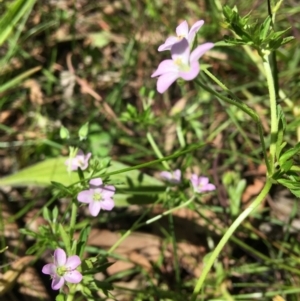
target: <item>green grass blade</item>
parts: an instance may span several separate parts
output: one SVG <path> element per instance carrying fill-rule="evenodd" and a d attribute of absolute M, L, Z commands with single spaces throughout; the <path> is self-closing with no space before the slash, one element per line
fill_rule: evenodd
<path fill-rule="evenodd" d="M 36 0 L 16 0 L 8 6 L 8 8 L 4 15 L 0 18 L 0 46 L 6 41 L 12 31 L 14 27 L 23 15 L 30 10 L 31 10 Z"/>

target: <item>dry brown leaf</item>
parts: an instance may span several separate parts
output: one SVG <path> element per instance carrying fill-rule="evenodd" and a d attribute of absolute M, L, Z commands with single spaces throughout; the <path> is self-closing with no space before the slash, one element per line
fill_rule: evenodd
<path fill-rule="evenodd" d="M 34 256 L 25 256 L 13 262 L 10 267 L 8 271 L 3 274 L 0 273 L 0 296 L 2 296 L 12 289 L 17 279 L 23 271 L 25 267 L 29 265 L 32 260 L 34 260 Z"/>
<path fill-rule="evenodd" d="M 42 105 L 43 103 L 43 98 L 44 98 L 40 85 L 36 80 L 32 79 L 29 79 L 25 81 L 23 85 L 24 87 L 29 89 L 30 92 L 29 97 L 32 104 L 37 105 Z"/>
<path fill-rule="evenodd" d="M 265 183 L 265 179 L 261 178 L 255 178 L 253 184 L 248 186 L 247 187 L 244 192 L 242 198 L 242 203 L 248 203 L 252 198 L 260 193 Z"/>

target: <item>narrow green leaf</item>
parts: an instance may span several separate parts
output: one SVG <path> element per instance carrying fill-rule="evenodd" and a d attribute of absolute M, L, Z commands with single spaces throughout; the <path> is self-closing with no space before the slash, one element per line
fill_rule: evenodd
<path fill-rule="evenodd" d="M 280 156 L 279 161 L 280 166 L 282 166 L 286 161 L 290 159 L 297 154 L 300 150 L 300 142 L 298 142 L 294 147 L 286 151 L 285 153 Z"/>
<path fill-rule="evenodd" d="M 6 41 L 15 26 L 25 13 L 32 9 L 33 6 L 36 1 L 37 0 L 17 0 L 9 4 L 5 14 L 1 17 L 0 22 L 0 46 Z"/>
<path fill-rule="evenodd" d="M 63 226 L 61 225 L 63 224 L 59 224 L 59 229 L 60 235 L 64 244 L 66 249 L 66 253 L 69 255 L 71 254 L 71 250 L 70 239 L 69 235 L 67 234 Z"/>
<path fill-rule="evenodd" d="M 268 33 L 270 27 L 271 21 L 272 21 L 270 16 L 268 16 L 260 27 L 259 32 L 260 30 L 259 34 L 260 40 L 263 41 L 266 37 Z"/>
<path fill-rule="evenodd" d="M 15 87 L 22 82 L 23 82 L 23 80 L 27 78 L 41 69 L 41 66 L 40 66 L 33 68 L 21 74 L 10 80 L 4 84 L 0 86 L 0 93 L 1 93 L 7 90 Z"/>

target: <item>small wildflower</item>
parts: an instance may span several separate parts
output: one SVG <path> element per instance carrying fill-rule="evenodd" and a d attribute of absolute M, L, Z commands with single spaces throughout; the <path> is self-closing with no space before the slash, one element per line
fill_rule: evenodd
<path fill-rule="evenodd" d="M 171 49 L 171 47 L 175 44 L 182 40 L 183 38 L 187 39 L 188 42 L 190 47 L 191 48 L 196 34 L 205 22 L 202 20 L 198 20 L 191 28 L 189 32 L 189 30 L 187 21 L 184 21 L 176 28 L 176 32 L 177 36 L 172 36 L 166 39 L 165 43 L 160 46 L 159 45 L 158 51 L 172 50 Z"/>
<path fill-rule="evenodd" d="M 92 216 L 97 216 L 99 213 L 101 209 L 109 211 L 114 207 L 114 202 L 112 198 L 115 192 L 115 187 L 111 185 L 103 185 L 102 179 L 101 178 L 98 178 L 90 180 L 89 185 L 90 183 L 90 188 L 89 190 L 85 190 L 80 192 L 77 197 L 78 201 L 84 203 L 88 203 L 89 205 L 89 210 Z"/>
<path fill-rule="evenodd" d="M 215 45 L 212 43 L 206 43 L 201 45 L 197 47 L 190 53 L 190 48 L 187 39 L 183 38 L 181 41 L 175 44 L 171 48 L 171 53 L 172 59 L 165 60 L 160 63 L 157 69 L 150 77 L 155 77 L 159 76 L 157 83 L 157 91 L 161 93 L 165 92 L 169 88 L 171 84 L 179 78 L 183 78 L 185 80 L 191 80 L 195 78 L 198 74 L 200 70 L 200 66 L 198 61 L 203 54 L 211 49 Z"/>
<path fill-rule="evenodd" d="M 160 173 L 161 178 L 165 179 L 164 180 L 169 182 L 173 184 L 179 184 L 181 181 L 181 170 L 177 169 L 177 170 L 171 172 L 167 171 L 164 171 Z"/>
<path fill-rule="evenodd" d="M 203 193 L 208 191 L 212 191 L 216 189 L 215 185 L 210 183 L 209 184 L 209 179 L 206 177 L 199 177 L 195 174 L 192 174 L 190 181 L 193 187 L 195 192 L 199 193 Z"/>
<path fill-rule="evenodd" d="M 42 270 L 43 273 L 52 276 L 52 282 L 51 286 L 53 290 L 58 290 L 64 285 L 65 281 L 76 284 L 82 280 L 82 274 L 78 271 L 76 269 L 81 263 L 79 256 L 75 255 L 71 256 L 67 258 L 65 251 L 61 248 L 57 248 L 54 252 L 54 263 L 45 264 Z"/>
<path fill-rule="evenodd" d="M 89 160 L 92 154 L 91 153 L 87 153 L 85 156 L 82 150 L 78 150 L 78 151 L 75 157 L 67 159 L 65 162 L 65 165 L 73 171 L 76 171 L 80 166 L 81 170 L 83 170 L 87 169 Z"/>

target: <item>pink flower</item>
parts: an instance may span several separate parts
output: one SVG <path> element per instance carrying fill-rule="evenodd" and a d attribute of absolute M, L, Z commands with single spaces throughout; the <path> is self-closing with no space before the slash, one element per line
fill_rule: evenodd
<path fill-rule="evenodd" d="M 88 166 L 88 163 L 90 158 L 92 154 L 90 153 L 89 153 L 86 155 L 85 156 L 82 150 L 78 150 L 77 154 L 75 157 L 67 159 L 65 162 L 65 165 L 73 171 L 77 170 L 80 166 L 81 170 L 85 170 Z"/>
<path fill-rule="evenodd" d="M 155 77 L 159 76 L 157 83 L 157 91 L 161 93 L 165 92 L 169 88 L 171 84 L 179 78 L 183 78 L 185 80 L 191 80 L 195 78 L 198 74 L 200 70 L 200 66 L 198 61 L 202 55 L 213 47 L 215 45 L 212 43 L 206 43 L 201 45 L 197 47 L 190 53 L 190 48 L 187 39 L 183 38 L 181 41 L 175 44 L 171 48 L 171 53 L 172 59 L 165 60 L 160 63 L 157 69 L 150 77 Z"/>
<path fill-rule="evenodd" d="M 161 178 L 165 179 L 164 180 L 169 182 L 173 184 L 179 184 L 181 181 L 181 170 L 177 169 L 177 170 L 169 172 L 168 171 L 164 171 L 160 173 Z"/>
<path fill-rule="evenodd" d="M 187 21 L 183 21 L 176 29 L 176 32 L 177 36 L 172 36 L 166 39 L 165 43 L 160 46 L 159 45 L 158 51 L 161 51 L 170 50 L 173 45 L 177 43 L 184 38 L 188 41 L 190 48 L 192 47 L 192 44 L 196 34 L 200 28 L 201 28 L 204 23 L 204 21 L 202 20 L 198 20 L 191 28 L 189 32 L 189 30 Z"/>
<path fill-rule="evenodd" d="M 80 192 L 77 197 L 78 201 L 84 203 L 88 203 L 89 205 L 89 210 L 92 216 L 97 216 L 99 213 L 101 209 L 109 211 L 114 207 L 114 202 L 112 198 L 115 192 L 115 187 L 111 185 L 103 185 L 102 179 L 101 178 L 98 178 L 90 180 L 90 188 L 89 190 L 85 190 Z"/>
<path fill-rule="evenodd" d="M 54 263 L 45 264 L 42 270 L 43 273 L 52 276 L 52 282 L 51 286 L 53 290 L 58 290 L 64 285 L 65 281 L 77 284 L 82 280 L 82 274 L 78 271 L 76 269 L 81 263 L 79 256 L 75 255 L 71 256 L 67 258 L 65 251 L 61 248 L 57 248 L 54 252 Z"/>
<path fill-rule="evenodd" d="M 192 174 L 190 181 L 193 187 L 195 192 L 200 193 L 206 192 L 208 191 L 212 191 L 216 189 L 215 185 L 209 183 L 209 179 L 206 177 L 199 177 L 195 174 Z"/>

